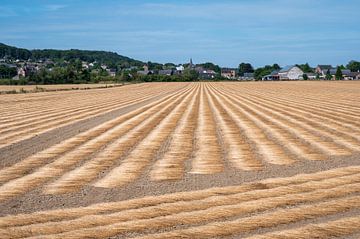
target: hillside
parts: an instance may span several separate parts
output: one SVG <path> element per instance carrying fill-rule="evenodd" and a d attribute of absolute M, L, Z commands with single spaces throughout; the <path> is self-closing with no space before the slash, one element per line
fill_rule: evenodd
<path fill-rule="evenodd" d="M 63 60 L 80 59 L 84 61 L 91 62 L 96 61 L 100 63 L 114 64 L 118 65 L 119 64 L 125 66 L 142 66 L 144 63 L 140 61 L 127 57 L 118 54 L 114 52 L 101 51 L 83 50 L 74 49 L 66 50 L 42 49 L 29 50 L 15 47 L 0 43 L 0 58 L 9 57 L 14 59 L 25 60 L 31 59 L 36 60 L 41 60 L 48 59 L 56 61 L 57 60 Z"/>

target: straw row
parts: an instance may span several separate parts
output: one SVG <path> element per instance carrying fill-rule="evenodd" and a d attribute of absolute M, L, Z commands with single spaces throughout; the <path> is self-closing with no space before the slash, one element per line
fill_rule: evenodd
<path fill-rule="evenodd" d="M 144 102 L 154 97 L 154 94 L 164 95 L 169 93 L 169 88 L 172 89 L 172 86 L 164 89 L 159 87 L 151 90 L 145 88 L 138 92 L 128 93 L 124 95 L 120 98 L 116 96 L 118 92 L 114 91 L 104 97 L 104 95 L 87 99 L 87 95 L 82 94 L 83 99 L 75 97 L 78 101 L 75 101 L 69 97 L 71 100 L 67 103 L 63 101 L 61 105 L 57 106 L 58 103 L 52 99 L 47 102 L 45 98 L 44 101 L 36 102 L 35 106 L 38 107 L 39 103 L 40 103 L 42 108 L 55 108 L 54 112 L 46 112 L 42 114 L 40 109 L 33 108 L 34 112 L 25 118 L 21 115 L 14 117 L 7 117 L 5 121 L 1 124 L 0 133 L 1 131 L 0 142 L 0 146 L 2 147 L 31 137 L 37 134 L 41 133 L 82 120 L 112 111 L 137 103 Z M 25 107 L 31 109 L 33 104 L 30 101 Z M 181 85 L 177 85 L 178 89 L 181 89 Z M 4 105 L 4 114 L 7 107 Z M 62 98 L 57 101 L 61 102 Z M 21 104 L 16 107 L 20 107 Z"/>
<path fill-rule="evenodd" d="M 234 235 L 235 234 L 248 233 L 260 228 L 268 228 L 280 225 L 293 223 L 304 220 L 311 219 L 315 219 L 321 217 L 335 214 L 358 208 L 360 205 L 360 197 L 357 196 L 342 198 L 324 202 L 316 203 L 309 205 L 300 206 L 288 209 L 279 209 L 272 212 L 265 213 L 238 219 L 232 221 L 218 222 L 210 223 L 202 226 L 186 228 L 163 233 L 155 234 L 136 238 L 138 239 L 152 239 L 195 238 L 210 238 Z M 41 238 L 58 238 L 62 234 L 55 235 Z M 116 228 L 116 224 L 110 229 L 115 230 L 121 228 Z M 104 233 L 94 238 L 103 238 Z M 83 235 L 79 234 L 71 234 L 77 237 Z M 311 239 L 317 234 L 310 236 Z M 105 234 L 111 234 L 110 231 Z"/>
<path fill-rule="evenodd" d="M 110 141 L 125 131 L 123 128 L 118 126 L 136 116 L 142 113 L 144 119 L 148 117 L 148 113 L 156 112 L 171 99 L 177 96 L 179 94 L 174 94 L 174 95 L 166 97 L 160 100 L 130 112 L 113 120 L 104 123 L 94 128 L 79 134 L 71 138 L 42 151 L 31 156 L 13 165 L 0 170 L 0 183 L 3 183 L 12 179 L 22 176 L 26 173 L 28 173 L 42 165 L 47 163 L 59 156 L 75 148 L 92 139 L 94 139 L 107 132 L 107 137 L 102 136 L 101 142 L 105 143 Z"/>
<path fill-rule="evenodd" d="M 228 208 L 234 209 L 233 214 L 238 207 L 233 205 L 242 204 L 243 211 L 240 214 L 262 211 L 285 204 L 290 205 L 301 202 L 307 202 L 325 198 L 337 197 L 341 195 L 349 194 L 359 192 L 360 180 L 360 174 L 357 175 L 338 178 L 316 182 L 308 182 L 303 184 L 287 186 L 266 190 L 257 190 L 224 196 L 214 196 L 201 200 L 196 200 L 185 202 L 180 201 L 173 203 L 163 204 L 156 206 L 132 210 L 128 210 L 104 215 L 93 215 L 84 217 L 74 220 L 58 222 L 36 224 L 8 229 L 8 232 L 18 235 L 19 238 L 34 235 L 34 231 L 40 234 L 54 234 L 92 227 L 109 225 L 114 223 L 168 216 L 178 214 L 186 214 L 185 212 L 193 213 L 195 215 L 204 215 L 205 212 L 210 218 L 212 214 L 212 210 L 222 210 Z M 259 205 L 255 207 L 246 205 L 256 205 L 257 202 Z"/>
<path fill-rule="evenodd" d="M 29 214 L 11 215 L 0 218 L 0 228 L 14 227 L 32 224 L 73 220 L 92 215 L 106 215 L 106 214 L 139 209 L 147 207 L 158 207 L 163 205 L 181 202 L 183 204 L 190 202 L 190 207 L 192 202 L 208 200 L 210 204 L 215 202 L 211 198 L 224 198 L 221 200 L 227 200 L 236 202 L 254 200 L 284 194 L 292 193 L 307 192 L 318 189 L 327 189 L 349 184 L 359 182 L 360 166 L 352 166 L 350 167 L 340 168 L 309 174 L 299 174 L 291 177 L 281 178 L 274 178 L 233 186 L 213 188 L 198 191 L 184 192 L 134 199 L 126 201 L 95 204 L 87 207 L 64 209 L 40 212 Z M 234 196 L 236 198 L 230 199 Z"/>
<path fill-rule="evenodd" d="M 336 237 L 342 237 L 349 236 L 356 233 L 360 233 L 360 216 L 355 216 L 353 217 L 348 217 L 335 220 L 324 223 L 312 224 L 299 227 L 292 229 L 284 230 L 248 237 L 245 239 L 302 239 L 313 238 L 324 239 Z"/>
<path fill-rule="evenodd" d="M 212 110 L 209 105 L 206 94 L 205 90 L 205 86 L 203 83 L 200 96 L 200 102 L 198 119 L 197 128 L 195 134 L 195 141 L 194 156 L 192 159 L 192 166 L 191 173 L 202 174 L 208 174 L 217 173 L 223 171 L 223 164 L 221 158 L 221 149 L 217 135 L 217 131 L 216 126 L 213 115 Z"/>
<path fill-rule="evenodd" d="M 72 151 L 66 153 L 52 162 L 43 166 L 32 173 L 8 182 L 0 186 L 0 201 L 10 198 L 17 195 L 22 194 L 44 183 L 65 173 L 77 164 L 98 151 L 104 145 L 119 137 L 143 121 L 144 119 L 149 117 L 149 112 L 145 112 L 148 114 L 143 114 L 128 120 L 107 132 L 104 133 L 99 136 L 88 141 Z M 190 94 L 187 90 L 173 99 L 170 99 L 159 105 L 165 108 L 162 111 L 162 115 L 155 111 L 150 111 L 150 113 L 156 112 L 158 120 L 160 119 L 175 106 L 180 99 L 179 98 L 184 97 L 184 94 Z M 138 135 L 142 135 L 141 129 Z M 125 138 L 121 138 L 117 141 L 124 139 Z M 164 107 L 167 103 L 168 107 Z M 133 142 L 137 140 L 134 138 Z M 142 127 L 146 128 L 146 125 Z M 135 138 L 135 135 L 131 136 Z"/>
<path fill-rule="evenodd" d="M 237 168 L 245 171 L 258 170 L 262 169 L 262 164 L 260 160 L 256 156 L 254 152 L 252 152 L 252 148 L 237 126 L 234 120 L 218 103 L 213 100 L 213 97 L 209 97 L 209 101 L 215 115 L 217 123 L 219 126 L 226 154 L 226 158 Z"/>
<path fill-rule="evenodd" d="M 262 159 L 271 164 L 284 165 L 294 163 L 294 160 L 287 155 L 283 148 L 271 139 L 265 132 L 263 128 L 259 127 L 258 122 L 254 121 L 254 118 L 250 117 L 250 114 L 241 108 L 226 99 L 218 94 L 211 94 L 214 98 L 221 106 L 235 121 L 237 125 L 242 131 L 249 142 L 251 144 L 256 148 L 256 151 Z"/>
<path fill-rule="evenodd" d="M 172 180 L 179 180 L 183 178 L 185 169 L 185 161 L 190 158 L 193 150 L 193 137 L 195 129 L 197 124 L 195 120 L 198 114 L 199 110 L 199 99 L 200 94 L 197 94 L 192 100 L 192 101 L 184 114 L 184 116 L 179 122 L 178 126 L 173 133 L 167 150 L 161 158 L 156 161 L 153 165 L 150 175 L 151 179 L 155 181 Z"/>
<path fill-rule="evenodd" d="M 271 109 L 271 111 L 264 106 L 259 106 L 259 103 L 255 103 L 250 106 L 246 104 L 246 100 L 239 98 L 234 99 L 235 97 L 230 100 L 234 104 L 239 102 L 238 106 L 253 112 L 258 115 L 268 120 L 264 123 L 265 127 L 271 127 L 272 132 L 274 125 L 280 127 L 284 130 L 286 130 L 293 135 L 294 141 L 286 146 L 288 147 L 290 146 L 292 151 L 301 152 L 306 149 L 306 145 L 302 147 L 304 149 L 300 151 L 297 149 L 302 144 L 294 140 L 299 137 L 303 141 L 308 143 L 308 148 L 316 146 L 317 150 L 330 155 L 343 155 L 350 154 L 352 149 L 353 150 L 358 148 L 355 141 L 351 142 L 352 145 L 350 147 L 349 142 L 344 144 L 340 141 L 344 139 L 339 136 L 335 137 L 334 134 L 331 139 L 328 135 L 326 141 L 323 134 L 322 137 L 318 136 L 318 132 L 315 132 L 315 129 L 310 130 L 308 126 L 298 120 L 288 117 L 276 112 L 276 109 Z M 286 138 L 281 139 L 281 135 L 275 137 L 285 145 Z M 314 152 L 310 152 L 310 156 L 314 156 Z M 230 94 L 227 93 L 227 97 L 231 97 Z M 315 159 L 322 157 L 319 155 Z M 349 146 L 347 149 L 346 150 L 345 146 Z M 255 109 L 260 107 L 260 110 Z M 336 139 L 336 142 L 333 141 Z M 357 144 L 360 145 L 360 142 Z"/>
<path fill-rule="evenodd" d="M 104 187 L 108 188 L 125 185 L 137 179 L 143 171 L 145 167 L 150 165 L 160 148 L 171 134 L 174 130 L 186 109 L 191 101 L 191 99 L 196 97 L 196 89 L 193 92 L 189 94 L 180 102 L 177 105 L 170 113 L 166 113 L 161 117 L 162 119 L 150 133 L 137 145 L 121 163 L 121 164 L 110 171 L 105 177 L 94 183 L 94 186 L 99 187 Z"/>
<path fill-rule="evenodd" d="M 261 112 L 264 112 L 265 115 L 272 114 L 277 118 L 283 118 L 287 121 L 298 125 L 313 134 L 317 134 L 323 138 L 331 139 L 336 138 L 336 143 L 342 147 L 346 147 L 350 150 L 358 151 L 360 149 L 359 142 L 359 138 L 353 136 L 354 131 L 345 131 L 341 128 L 337 127 L 333 125 L 327 126 L 326 121 L 317 122 L 306 117 L 299 113 L 293 113 L 291 108 L 281 109 L 282 107 L 278 104 L 272 108 L 271 103 L 266 102 L 266 101 L 262 103 L 258 98 L 257 101 L 246 99 L 237 95 L 234 97 L 236 102 L 240 102 L 246 106 L 244 107 L 251 107 L 246 102 L 251 102 L 250 104 L 256 107 L 261 109 Z"/>
<path fill-rule="evenodd" d="M 113 142 L 101 150 L 98 154 L 88 161 L 65 174 L 55 182 L 46 187 L 45 192 L 52 194 L 64 193 L 78 190 L 81 187 L 89 183 L 96 178 L 99 173 L 113 166 L 119 160 L 133 147 L 134 147 L 150 133 L 164 117 L 166 115 L 182 100 L 184 96 L 182 96 L 177 99 L 173 100 L 173 97 L 151 108 L 146 112 L 144 112 L 137 116 L 130 119 L 122 124 L 118 125 L 113 129 L 119 129 L 116 135 L 117 139 Z M 103 134 L 106 138 L 102 137 L 95 143 L 100 142 L 97 149 L 110 142 L 109 136 Z M 96 150 L 89 147 L 90 152 L 94 152 Z M 79 150 L 76 151 L 78 154 Z"/>

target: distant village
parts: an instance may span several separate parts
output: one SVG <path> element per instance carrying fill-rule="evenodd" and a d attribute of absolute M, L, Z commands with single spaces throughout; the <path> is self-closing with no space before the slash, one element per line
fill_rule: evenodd
<path fill-rule="evenodd" d="M 86 70 L 92 73 L 104 72 L 106 76 L 115 78 L 125 72 L 130 78 L 135 76 L 149 76 L 153 75 L 166 76 L 181 76 L 187 69 L 197 73 L 198 79 L 203 80 L 225 79 L 229 80 L 248 81 L 258 80 L 267 81 L 303 80 L 335 80 L 339 74 L 339 69 L 341 73 L 341 80 L 360 80 L 360 74 L 359 70 L 354 72 L 344 67 L 339 68 L 329 65 L 319 65 L 315 68 L 311 68 L 308 73 L 304 71 L 297 65 L 286 66 L 275 70 L 259 78 L 254 69 L 249 70 L 249 72 L 239 72 L 239 68 L 221 68 L 217 71 L 205 67 L 200 64 L 196 66 L 191 59 L 188 64 L 173 65 L 165 67 L 161 69 L 150 69 L 149 65 L 145 63 L 142 67 L 136 66 L 130 66 L 126 68 L 112 68 L 104 64 L 100 64 L 96 62 L 91 62 L 81 61 L 81 66 L 82 70 Z M 14 74 L 8 76 L 13 80 L 18 80 L 29 76 L 38 72 L 43 69 L 51 72 L 53 67 L 55 66 L 55 62 L 49 59 L 43 60 L 13 60 L 4 58 L 0 60 L 0 65 L 9 69 L 13 69 Z M 65 61 L 63 63 L 65 67 L 69 62 Z"/>
<path fill-rule="evenodd" d="M 287 66 L 279 70 L 276 70 L 267 75 L 261 78 L 264 81 L 289 80 L 304 80 L 305 78 L 309 80 L 314 80 L 318 79 L 323 80 L 336 80 L 336 76 L 337 72 L 338 72 L 338 67 L 334 67 L 330 65 L 319 65 L 315 68 L 314 72 L 305 72 L 297 66 L 293 65 L 291 66 Z M 355 72 L 351 72 L 351 70 L 347 69 L 339 69 L 340 73 L 341 71 L 341 76 L 339 80 L 360 80 L 360 71 Z"/>

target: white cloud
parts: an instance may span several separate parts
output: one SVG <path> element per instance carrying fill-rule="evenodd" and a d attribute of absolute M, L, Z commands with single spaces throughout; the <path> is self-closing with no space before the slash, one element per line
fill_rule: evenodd
<path fill-rule="evenodd" d="M 46 11 L 57 11 L 63 9 L 67 7 L 67 5 L 55 4 L 47 4 L 49 5 L 45 5 L 45 7 L 44 7 Z"/>

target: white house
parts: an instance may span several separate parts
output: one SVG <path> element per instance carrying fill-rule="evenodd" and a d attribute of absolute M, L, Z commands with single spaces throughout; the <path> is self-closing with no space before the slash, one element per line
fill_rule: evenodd
<path fill-rule="evenodd" d="M 283 68 L 278 72 L 279 78 L 281 80 L 298 80 L 302 77 L 304 73 L 299 67 L 295 66 L 287 66 Z"/>
<path fill-rule="evenodd" d="M 176 68 L 177 71 L 182 71 L 180 72 L 184 71 L 184 66 L 182 65 L 178 66 Z"/>

